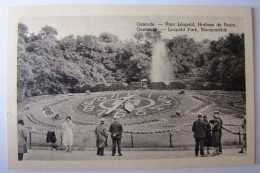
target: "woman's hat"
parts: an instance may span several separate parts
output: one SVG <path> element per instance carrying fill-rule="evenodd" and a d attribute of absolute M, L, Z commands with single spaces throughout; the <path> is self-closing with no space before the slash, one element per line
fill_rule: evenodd
<path fill-rule="evenodd" d="M 113 118 L 115 119 L 119 119 L 119 116 L 118 115 L 114 115 Z"/>

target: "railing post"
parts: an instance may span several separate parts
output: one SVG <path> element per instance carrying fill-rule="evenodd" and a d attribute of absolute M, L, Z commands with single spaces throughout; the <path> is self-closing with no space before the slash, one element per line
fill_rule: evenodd
<path fill-rule="evenodd" d="M 241 145 L 241 138 L 240 127 L 239 129 L 239 134 L 238 132 L 239 138 L 239 145 Z"/>
<path fill-rule="evenodd" d="M 61 147 L 62 145 L 62 133 L 60 134 L 61 140 Z"/>
<path fill-rule="evenodd" d="M 32 132 L 29 132 L 29 145 L 32 146 Z"/>
<path fill-rule="evenodd" d="M 131 143 L 133 149 L 134 147 L 133 140 L 133 136 L 131 131 Z"/>
<path fill-rule="evenodd" d="M 170 147 L 172 147 L 172 135 L 170 131 Z"/>

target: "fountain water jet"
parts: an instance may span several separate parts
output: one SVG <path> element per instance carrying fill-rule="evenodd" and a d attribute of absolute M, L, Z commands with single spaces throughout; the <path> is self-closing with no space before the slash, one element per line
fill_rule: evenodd
<path fill-rule="evenodd" d="M 164 42 L 160 40 L 158 40 L 153 43 L 152 66 L 150 76 L 150 80 L 153 82 L 163 82 L 168 83 L 174 79 L 174 73 L 173 66 L 168 57 L 166 47 Z"/>

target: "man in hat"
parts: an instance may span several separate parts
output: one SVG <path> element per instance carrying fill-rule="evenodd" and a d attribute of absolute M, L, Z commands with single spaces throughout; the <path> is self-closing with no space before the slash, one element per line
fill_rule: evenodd
<path fill-rule="evenodd" d="M 199 149 L 200 151 L 201 158 L 202 157 L 206 156 L 204 154 L 204 143 L 206 128 L 206 123 L 202 121 L 202 115 L 200 114 L 198 114 L 198 120 L 197 120 L 193 123 L 192 130 L 194 134 L 195 142 L 196 143 L 195 146 L 195 154 L 197 158 L 198 155 Z"/>
<path fill-rule="evenodd" d="M 221 142 L 222 134 L 222 128 L 223 122 L 219 115 L 219 111 L 214 111 L 214 113 L 213 117 L 218 121 L 219 125 L 219 140 L 218 153 L 216 154 L 222 154 L 222 146 Z"/>
<path fill-rule="evenodd" d="M 116 152 L 116 145 L 118 148 L 118 152 L 119 156 L 122 156 L 121 149 L 121 142 L 122 134 L 123 130 L 122 125 L 123 124 L 119 123 L 119 117 L 115 115 L 113 118 L 114 118 L 114 122 L 110 125 L 109 131 L 111 132 L 112 144 L 113 142 L 112 156 L 114 156 Z"/>
<path fill-rule="evenodd" d="M 104 149 L 107 145 L 107 141 L 108 135 L 106 131 L 106 129 L 104 125 L 105 121 L 106 120 L 102 118 L 100 121 L 100 125 L 97 126 L 95 130 L 96 138 L 97 136 L 96 144 L 98 149 L 97 150 L 97 155 L 104 156 Z"/>

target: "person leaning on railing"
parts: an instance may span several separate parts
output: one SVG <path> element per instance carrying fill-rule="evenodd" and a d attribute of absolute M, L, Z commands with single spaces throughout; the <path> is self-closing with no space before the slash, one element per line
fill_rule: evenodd
<path fill-rule="evenodd" d="M 246 120 L 244 117 L 242 124 L 242 133 L 243 137 L 241 149 L 239 152 L 239 153 L 243 153 L 245 148 L 246 151 Z"/>

